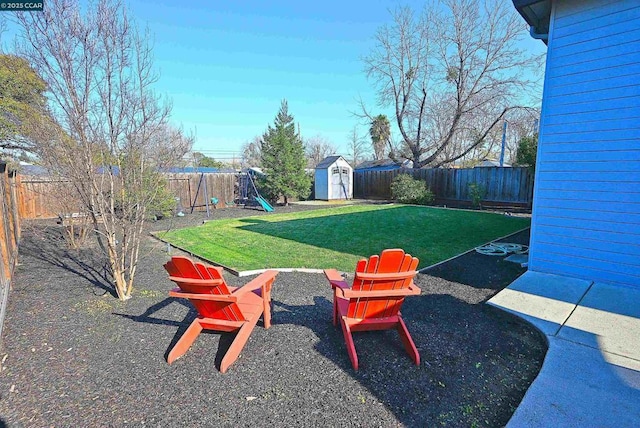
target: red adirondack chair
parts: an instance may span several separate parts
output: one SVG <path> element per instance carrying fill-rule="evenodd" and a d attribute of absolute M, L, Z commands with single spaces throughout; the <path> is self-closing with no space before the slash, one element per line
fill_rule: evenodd
<path fill-rule="evenodd" d="M 171 350 L 167 359 L 169 364 L 185 354 L 203 329 L 230 332 L 237 331 L 237 335 L 220 363 L 220 372 L 225 373 L 230 365 L 234 363 L 240 354 L 260 316 L 263 315 L 264 328 L 269 328 L 271 323 L 270 298 L 272 284 L 278 272 L 270 270 L 265 272 L 240 288 L 231 287 L 227 285 L 222 275 L 223 269 L 195 262 L 186 257 L 175 256 L 163 266 L 170 275 L 169 279 L 179 285 L 168 293 L 171 297 L 187 298 L 196 308 L 198 315 Z"/>
<path fill-rule="evenodd" d="M 324 271 L 334 291 L 333 312 L 333 322 L 336 326 L 338 319 L 341 324 L 349 356 L 354 369 L 358 370 L 358 359 L 352 336 L 353 331 L 383 330 L 396 328 L 407 352 L 416 365 L 420 365 L 420 357 L 416 347 L 401 316 L 400 310 L 406 296 L 421 294 L 421 290 L 414 284 L 413 280 L 419 260 L 400 249 L 386 249 L 379 255 L 374 255 L 357 263 L 353 284 L 350 288 L 337 270 L 332 269 Z"/>

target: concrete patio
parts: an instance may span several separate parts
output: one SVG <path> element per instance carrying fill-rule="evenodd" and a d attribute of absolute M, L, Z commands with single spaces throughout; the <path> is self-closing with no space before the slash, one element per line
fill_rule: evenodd
<path fill-rule="evenodd" d="M 629 287 L 588 281 L 528 271 L 487 303 L 513 313 L 530 322 L 545 334 L 549 343 L 549 349 L 541 371 L 508 424 L 509 427 L 539 427 L 560 426 L 637 427 L 640 415 L 640 291 Z"/>

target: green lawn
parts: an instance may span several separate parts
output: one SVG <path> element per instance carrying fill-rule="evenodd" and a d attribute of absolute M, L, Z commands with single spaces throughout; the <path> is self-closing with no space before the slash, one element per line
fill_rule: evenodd
<path fill-rule="evenodd" d="M 498 214 L 402 205 L 353 205 L 293 213 L 211 221 L 201 226 L 157 233 L 158 237 L 203 258 L 238 271 L 272 268 L 333 268 L 348 272 L 353 270 L 358 259 L 377 253 L 386 248 L 401 248 L 420 259 L 420 267 L 425 267 L 453 256 L 496 238 L 509 234 L 529 226 L 530 222 L 528 218 L 511 217 Z"/>

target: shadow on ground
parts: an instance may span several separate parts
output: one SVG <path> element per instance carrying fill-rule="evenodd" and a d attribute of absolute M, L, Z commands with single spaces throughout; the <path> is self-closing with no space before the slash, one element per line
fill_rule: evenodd
<path fill-rule="evenodd" d="M 32 264 L 32 268 L 47 271 L 54 267 L 58 267 L 71 274 L 84 279 L 93 287 L 96 294 L 109 294 L 116 298 L 115 292 L 108 269 L 108 261 L 100 250 L 93 243 L 93 237 L 88 237 L 88 244 L 79 249 L 70 249 L 62 236 L 63 231 L 61 226 L 49 223 L 45 225 L 41 223 L 33 224 L 24 227 L 19 249 L 20 257 L 29 257 L 41 263 Z"/>
<path fill-rule="evenodd" d="M 436 266 L 425 272 L 429 275 L 459 284 L 463 284 L 475 288 L 499 291 L 506 287 L 516 278 L 527 270 L 516 263 L 509 262 L 502 256 L 490 256 L 471 251 L 465 254 L 447 262 Z M 524 230 L 497 241 L 525 245 L 529 244 L 530 228 Z"/>
<path fill-rule="evenodd" d="M 248 223 L 239 229 L 281 238 L 354 256 L 367 257 L 371 254 L 361 254 L 363 246 L 362 236 L 352 237 L 352 231 L 361 228 L 376 230 L 376 234 L 365 237 L 367 247 L 378 252 L 386 248 L 401 248 L 420 259 L 420 266 L 424 267 L 455 254 L 445 254 L 454 251 L 462 252 L 468 249 L 474 240 L 479 245 L 496 238 L 496 234 L 501 230 L 515 231 L 527 225 L 521 219 L 513 217 L 504 217 L 491 213 L 472 213 L 465 211 L 438 209 L 416 206 L 392 205 L 382 211 L 378 210 L 350 213 L 341 213 L 325 216 L 274 222 L 268 222 L 255 218 L 250 218 L 242 221 Z M 452 241 L 453 231 L 459 241 Z M 419 236 L 425 236 L 425 239 L 414 239 Z M 430 227 L 436 223 L 438 227 Z"/>
<path fill-rule="evenodd" d="M 280 273 L 274 284 L 273 328 L 266 330 L 258 324 L 238 361 L 223 375 L 215 369 L 232 335 L 202 334 L 188 352 L 171 366 L 166 363 L 167 352 L 196 314 L 188 303 L 166 295 L 173 286 L 162 267 L 167 255 L 157 252 L 141 261 L 134 297 L 126 302 L 95 294 L 95 279 L 62 251 L 55 256 L 39 254 L 38 248 L 48 249 L 27 232 L 8 307 L 3 335 L 0 413 L 9 426 L 73 425 L 78 426 L 104 425 L 257 426 L 501 426 L 506 423 L 540 368 L 546 349 L 544 341 L 534 329 L 503 312 L 482 303 L 494 293 L 498 283 L 509 283 L 518 273 L 507 272 L 499 279 L 477 280 L 477 287 L 430 275 L 418 275 L 417 282 L 424 294 L 406 300 L 402 313 L 422 357 L 418 367 L 407 357 L 395 331 L 356 333 L 355 342 L 362 368 L 356 372 L 351 368 L 340 329 L 331 324 L 331 289 L 321 274 Z M 246 283 L 250 278 L 226 277 L 232 287 Z M 483 278 L 482 264 L 475 265 L 475 274 Z M 97 273 L 102 268 L 82 259 Z"/>

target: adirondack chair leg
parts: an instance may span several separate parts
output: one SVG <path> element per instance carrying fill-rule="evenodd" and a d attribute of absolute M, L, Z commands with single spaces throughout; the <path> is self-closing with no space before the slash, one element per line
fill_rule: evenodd
<path fill-rule="evenodd" d="M 333 308 L 333 325 L 336 326 L 337 326 L 338 318 L 338 310 L 337 297 L 337 293 L 336 289 L 334 289 Z"/>
<path fill-rule="evenodd" d="M 270 328 L 271 324 L 271 305 L 270 286 L 268 287 L 263 287 L 263 321 L 265 329 Z"/>
<path fill-rule="evenodd" d="M 187 329 L 174 346 L 170 352 L 167 359 L 168 363 L 170 364 L 180 357 L 185 354 L 190 347 L 203 329 L 200 323 L 200 320 L 196 318 Z"/>
<path fill-rule="evenodd" d="M 255 317 L 252 321 L 244 324 L 238 331 L 231 345 L 223 358 L 222 358 L 220 366 L 220 372 L 225 373 L 230 366 L 236 361 L 247 342 L 253 329 L 257 323 L 259 317 Z"/>
<path fill-rule="evenodd" d="M 403 317 L 399 317 L 399 322 L 397 328 L 401 339 L 407 352 L 416 365 L 420 365 L 420 357 L 417 349 L 402 318 Z"/>
<path fill-rule="evenodd" d="M 352 363 L 354 370 L 358 370 L 358 359 L 353 339 L 351 330 L 344 319 L 342 319 L 341 323 L 347 349 L 349 357 Z"/>

